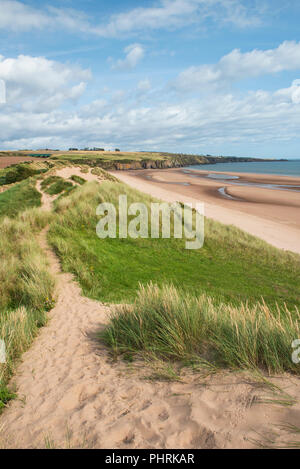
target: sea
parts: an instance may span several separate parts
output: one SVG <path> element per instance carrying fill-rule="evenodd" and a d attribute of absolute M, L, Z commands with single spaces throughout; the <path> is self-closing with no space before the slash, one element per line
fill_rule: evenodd
<path fill-rule="evenodd" d="M 289 176 L 300 177 L 300 159 L 298 160 L 279 161 L 261 162 L 236 162 L 222 163 L 202 165 L 196 165 L 190 166 L 184 169 L 196 170 L 219 171 L 242 173 L 246 173 L 265 174 L 274 175 Z"/>

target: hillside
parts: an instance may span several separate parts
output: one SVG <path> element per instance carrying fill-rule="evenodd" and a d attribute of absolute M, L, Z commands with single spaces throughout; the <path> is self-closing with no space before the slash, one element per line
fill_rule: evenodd
<path fill-rule="evenodd" d="M 182 167 L 193 165 L 206 164 L 211 164 L 235 162 L 268 161 L 274 161 L 270 159 L 246 158 L 231 156 L 192 155 L 179 153 L 178 154 L 159 152 L 113 152 L 105 151 L 101 152 L 97 151 L 62 151 L 40 150 L 36 151 L 4 152 L 0 153 L 0 159 L 5 156 L 7 160 L 10 157 L 17 157 L 27 159 L 31 156 L 35 161 L 36 157 L 43 161 L 48 160 L 52 160 L 64 162 L 70 162 L 78 164 L 85 164 L 94 167 L 100 167 L 107 170 L 127 170 L 150 169 L 158 169 Z"/>

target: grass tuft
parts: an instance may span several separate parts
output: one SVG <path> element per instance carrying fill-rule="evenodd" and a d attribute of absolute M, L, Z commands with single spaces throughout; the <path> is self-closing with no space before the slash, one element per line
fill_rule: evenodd
<path fill-rule="evenodd" d="M 58 176 L 50 176 L 43 180 L 41 184 L 41 188 L 48 194 L 54 196 L 52 195 L 57 195 L 69 189 L 73 188 L 73 183 L 69 182 Z"/>
<path fill-rule="evenodd" d="M 82 185 L 86 183 L 86 180 L 82 178 L 81 177 L 76 175 L 72 175 L 70 178 L 71 180 L 80 185 Z"/>
<path fill-rule="evenodd" d="M 150 283 L 147 287 L 140 286 L 137 298 L 133 305 L 117 306 L 112 316 L 109 327 L 101 334 L 102 341 L 113 349 L 115 354 L 136 353 L 149 354 L 159 358 L 176 361 L 204 360 L 218 367 L 226 367 L 233 369 L 261 370 L 268 373 L 281 373 L 286 371 L 300 375 L 300 367 L 292 362 L 291 353 L 291 344 L 295 337 L 300 337 L 299 324 L 300 315 L 297 309 L 291 312 L 286 309 L 286 314 L 272 312 L 264 303 L 258 303 L 253 307 L 243 303 L 238 307 L 227 304 L 216 304 L 206 295 L 195 297 L 181 293 L 171 285 L 161 288 Z"/>

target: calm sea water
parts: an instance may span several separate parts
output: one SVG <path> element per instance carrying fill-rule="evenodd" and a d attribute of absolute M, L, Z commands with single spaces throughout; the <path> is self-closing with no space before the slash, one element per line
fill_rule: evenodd
<path fill-rule="evenodd" d="M 190 166 L 186 169 L 196 170 L 221 171 L 243 173 L 269 174 L 278 175 L 284 175 L 291 176 L 300 177 L 300 160 L 290 160 L 292 161 L 261 162 L 229 163 L 222 163 L 203 165 L 198 165 Z"/>

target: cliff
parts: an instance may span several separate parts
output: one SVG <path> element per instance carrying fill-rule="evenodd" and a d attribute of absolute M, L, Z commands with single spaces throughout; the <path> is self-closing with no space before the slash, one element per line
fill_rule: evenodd
<path fill-rule="evenodd" d="M 95 166 L 99 166 L 107 170 L 130 170 L 153 169 L 158 169 L 177 168 L 195 165 L 202 165 L 232 162 L 275 161 L 268 159 L 245 158 L 239 157 L 220 157 L 189 155 L 182 155 L 160 154 L 166 158 L 164 159 L 150 160 L 151 159 L 133 160 L 92 160 L 87 163 L 89 164 Z"/>

